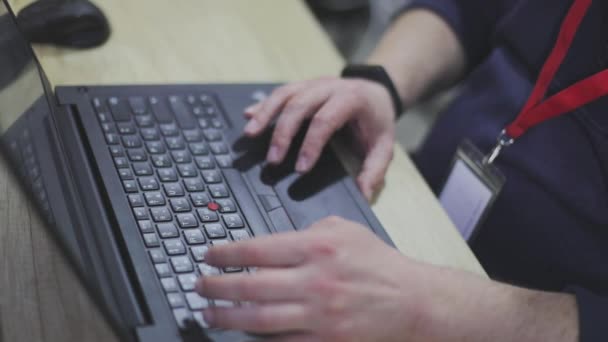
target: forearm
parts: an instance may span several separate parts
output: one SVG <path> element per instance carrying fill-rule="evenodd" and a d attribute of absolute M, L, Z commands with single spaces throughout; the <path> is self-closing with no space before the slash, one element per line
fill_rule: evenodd
<path fill-rule="evenodd" d="M 441 270 L 442 278 L 455 280 L 449 282 L 450 290 L 443 292 L 442 296 L 435 296 L 427 307 L 420 329 L 424 340 L 451 341 L 497 341 L 518 341 L 522 342 L 531 341 L 578 342 L 578 314 L 576 300 L 572 295 L 529 290 L 511 286 L 467 275 L 463 276 L 458 271 Z M 439 286 L 445 286 L 445 281 Z"/>
<path fill-rule="evenodd" d="M 463 76 L 465 69 L 465 55 L 462 46 L 454 33 L 445 21 L 431 11 L 423 9 L 415 9 L 404 13 L 398 18 L 385 34 L 377 47 L 368 60 L 369 64 L 382 64 L 390 75 L 397 88 L 405 107 L 410 106 L 424 97 L 453 84 Z"/>

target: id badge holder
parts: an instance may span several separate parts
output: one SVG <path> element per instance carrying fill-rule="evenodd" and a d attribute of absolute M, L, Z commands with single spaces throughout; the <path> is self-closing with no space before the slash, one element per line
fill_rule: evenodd
<path fill-rule="evenodd" d="M 440 202 L 450 218 L 466 241 L 470 243 L 475 236 L 479 228 L 490 211 L 505 182 L 505 177 L 499 169 L 492 164 L 493 158 L 489 161 L 471 141 L 465 140 L 459 147 L 451 166 L 451 170 L 444 184 L 439 196 Z"/>

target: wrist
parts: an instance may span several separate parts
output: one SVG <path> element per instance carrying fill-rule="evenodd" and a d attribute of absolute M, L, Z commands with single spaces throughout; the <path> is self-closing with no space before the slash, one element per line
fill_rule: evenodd
<path fill-rule="evenodd" d="M 387 71 L 381 65 L 348 65 L 343 69 L 341 74 L 343 78 L 358 78 L 368 80 L 379 84 L 385 88 L 390 97 L 394 111 L 395 117 L 399 117 L 403 113 L 404 109 L 401 98 L 396 86 Z"/>

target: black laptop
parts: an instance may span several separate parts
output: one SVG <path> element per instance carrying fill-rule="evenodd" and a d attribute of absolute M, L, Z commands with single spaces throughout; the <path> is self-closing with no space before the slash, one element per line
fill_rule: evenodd
<path fill-rule="evenodd" d="M 57 240 L 70 258 L 82 279 L 122 339 L 148 341 L 196 340 L 233 341 L 247 340 L 252 337 L 240 332 L 207 329 L 199 309 L 207 306 L 240 304 L 201 298 L 193 290 L 197 277 L 233 272 L 250 272 L 241 268 L 218 269 L 205 264 L 204 255 L 208 247 L 266 235 L 299 230 L 328 215 L 338 215 L 364 224 L 391 245 L 389 238 L 337 158 L 329 149 L 325 151 L 317 167 L 304 177 L 294 172 L 294 153 L 279 167 L 266 167 L 264 161 L 269 137 L 249 140 L 240 137 L 244 124 L 243 109 L 272 90 L 275 85 L 266 84 L 123 86 L 76 86 L 51 89 L 29 45 L 17 29 L 13 15 L 4 0 L 0 5 L 0 138 L 5 163 L 9 164 Z"/>

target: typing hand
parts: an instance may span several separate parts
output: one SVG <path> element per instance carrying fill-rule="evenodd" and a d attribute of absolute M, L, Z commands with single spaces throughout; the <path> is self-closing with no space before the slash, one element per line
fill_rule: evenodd
<path fill-rule="evenodd" d="M 296 164 L 296 171 L 306 173 L 315 165 L 324 147 L 335 132 L 346 124 L 351 128 L 359 146 L 366 155 L 361 172 L 357 179 L 359 187 L 365 196 L 370 200 L 375 190 L 381 186 L 387 168 L 393 156 L 393 146 L 395 138 L 395 114 L 389 93 L 383 86 L 372 81 L 353 79 L 344 79 L 331 77 L 289 84 L 276 89 L 268 98 L 246 109 L 245 114 L 249 120 L 244 133 L 249 136 L 257 136 L 278 116 L 270 147 L 267 156 L 267 161 L 272 164 L 277 164 L 283 161 L 289 149 L 292 140 L 305 120 L 311 118 L 311 123 L 301 147 Z"/>
<path fill-rule="evenodd" d="M 259 267 L 257 272 L 199 278 L 197 290 L 201 296 L 213 299 L 248 302 L 239 306 L 210 308 L 203 312 L 206 320 L 212 327 L 232 329 L 265 334 L 286 334 L 276 338 L 281 341 L 402 341 L 413 332 L 417 321 L 416 310 L 420 297 L 408 285 L 408 279 L 426 279 L 418 274 L 421 267 L 385 244 L 365 228 L 355 223 L 338 218 L 329 218 L 315 224 L 306 231 L 260 238 L 211 248 L 206 255 L 206 261 L 213 266 L 222 267 L 237 266 Z"/>

